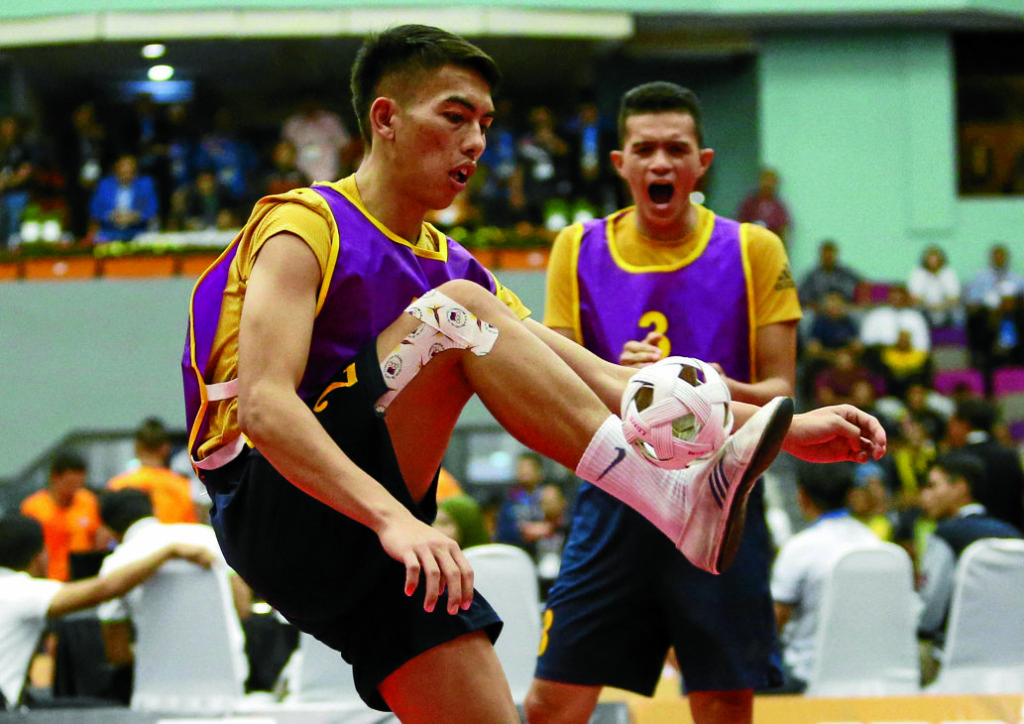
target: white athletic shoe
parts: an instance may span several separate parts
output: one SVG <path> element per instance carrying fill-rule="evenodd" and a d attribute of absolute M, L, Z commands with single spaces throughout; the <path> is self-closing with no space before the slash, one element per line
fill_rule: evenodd
<path fill-rule="evenodd" d="M 686 491 L 687 517 L 676 545 L 692 564 L 716 575 L 728 568 L 736 554 L 742 536 L 747 499 L 754 484 L 778 454 L 790 425 L 794 410 L 793 400 L 786 397 L 777 397 L 760 409 L 736 432 L 730 436 L 719 450 L 709 459 L 695 463 L 683 471 L 689 478 Z"/>

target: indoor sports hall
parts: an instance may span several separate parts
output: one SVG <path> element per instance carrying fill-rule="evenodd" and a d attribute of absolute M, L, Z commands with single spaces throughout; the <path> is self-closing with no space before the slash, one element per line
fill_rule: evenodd
<path fill-rule="evenodd" d="M 242 724 L 367 724 L 400 720 L 366 704 L 342 655 L 292 623 L 227 563 L 211 523 L 211 495 L 192 459 L 214 454 L 212 425 L 242 430 L 241 413 L 213 405 L 239 393 L 204 376 L 202 356 L 251 354 L 192 325 L 198 281 L 216 278 L 219 261 L 252 243 L 268 196 L 292 201 L 318 182 L 354 189 L 382 130 L 354 97 L 349 76 L 368 39 L 398 26 L 427 24 L 461 36 L 493 59 L 502 77 L 483 103 L 451 93 L 445 123 L 483 115 L 479 154 L 450 175 L 451 204 L 424 212 L 437 258 L 459 248 L 534 319 L 601 354 L 587 325 L 601 304 L 639 309 L 632 339 L 659 355 L 690 354 L 671 335 L 672 314 L 631 304 L 629 288 L 604 278 L 583 289 L 587 243 L 608 236 L 605 265 L 624 277 L 686 273 L 735 219 L 736 266 L 704 274 L 685 311 L 715 347 L 710 319 L 730 314 L 726 285 L 743 299 L 734 316 L 745 348 L 742 374 L 720 359 L 734 401 L 777 373 L 798 411 L 849 404 L 875 417 L 889 440 L 882 458 L 815 465 L 781 452 L 755 487 L 746 516 L 764 530 L 758 578 L 769 635 L 750 636 L 729 617 L 757 615 L 740 594 L 707 627 L 736 629 L 728 648 L 769 661 L 761 684 L 702 685 L 701 661 L 715 657 L 716 636 L 658 651 L 651 696 L 579 675 L 595 698 L 591 724 L 1024 723 L 1024 2 L 1020 0 L 637 0 L 456 2 L 341 0 L 2 0 L 0 9 L 0 722 L 99 724 L 235 722 Z M 475 395 L 459 414 L 436 479 L 437 529 L 457 541 L 482 593 L 505 623 L 494 648 L 522 721 L 540 705 L 530 695 L 538 653 L 547 650 L 566 573 L 592 485 L 567 466 L 528 450 Z M 645 223 L 669 207 L 683 210 L 687 232 L 662 243 L 654 267 L 634 262 L 623 239 L 659 247 Z M 622 111 L 637 87 L 690 90 L 700 105 Z M 637 118 L 660 119 L 684 115 L 684 140 L 638 142 Z M 327 217 L 332 255 L 320 272 L 347 258 L 336 210 Z M 245 295 L 247 279 L 220 281 L 216 314 Z M 746 691 L 741 710 L 700 708 L 723 691 Z M 390 230 L 358 201 L 352 204 L 384 235 L 410 249 L 420 242 Z M 609 645 L 618 681 L 648 681 Z M 305 548 L 303 566 L 316 571 L 341 552 Z M 674 179 L 687 154 L 700 159 L 687 185 Z M 160 546 L 127 550 L 146 525 Z M 239 432 L 233 456 L 260 452 Z M 644 366 L 614 346 L 611 361 Z M 579 273 L 563 288 L 555 270 Z M 197 390 L 186 404 L 182 374 Z M 557 317 L 558 293 L 573 317 Z M 262 337 L 266 360 L 279 342 Z M 657 566 L 638 553 L 636 569 Z M 552 410 L 534 409 L 538 426 Z"/>

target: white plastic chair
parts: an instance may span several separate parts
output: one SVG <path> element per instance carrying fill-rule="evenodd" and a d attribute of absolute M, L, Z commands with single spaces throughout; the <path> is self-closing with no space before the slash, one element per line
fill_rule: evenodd
<path fill-rule="evenodd" d="M 957 565 L 942 665 L 935 683 L 926 690 L 930 693 L 975 693 L 982 694 L 1019 693 L 1024 691 L 1024 540 L 1002 539 L 982 539 L 968 546 L 962 553 Z"/>
<path fill-rule="evenodd" d="M 243 690 L 247 666 L 243 655 L 239 656 L 241 628 L 233 604 L 226 570 L 220 567 L 204 569 L 183 561 L 171 561 L 142 586 L 142 595 L 133 617 L 137 633 L 134 680 L 131 709 L 148 711 L 221 713 L 258 708 L 268 703 L 267 696 L 246 697 Z"/>
<path fill-rule="evenodd" d="M 537 571 L 533 560 L 522 549 L 504 544 L 487 544 L 466 549 L 465 554 L 474 570 L 475 589 L 483 595 L 503 620 L 504 627 L 495 647 L 497 655 L 510 685 L 514 700 L 519 706 L 523 703 L 533 678 L 541 630 L 541 617 Z"/>
<path fill-rule="evenodd" d="M 886 543 L 868 548 L 851 550 L 840 557 L 825 583 L 815 643 L 816 658 L 808 684 L 807 695 L 839 697 L 913 694 L 919 691 L 920 669 L 916 638 L 917 603 L 913 591 L 912 564 L 906 552 L 898 546 Z"/>
<path fill-rule="evenodd" d="M 357 709 L 367 708 L 360 698 L 354 684 L 352 667 L 341 657 L 340 653 L 303 631 L 299 637 L 299 645 L 295 655 L 294 666 L 289 663 L 290 673 L 288 703 L 307 702 L 327 702 Z"/>

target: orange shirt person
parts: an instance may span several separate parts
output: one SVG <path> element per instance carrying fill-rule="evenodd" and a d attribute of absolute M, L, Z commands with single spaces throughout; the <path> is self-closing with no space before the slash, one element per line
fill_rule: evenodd
<path fill-rule="evenodd" d="M 21 504 L 21 513 L 39 521 L 43 529 L 45 547 L 48 559 L 47 578 L 66 582 L 70 578 L 69 553 L 93 550 L 97 547 L 97 533 L 101 525 L 97 496 L 83 486 L 86 479 L 86 465 L 84 459 L 70 451 L 60 451 L 55 456 L 51 464 L 48 486 L 26 498 Z"/>
<path fill-rule="evenodd" d="M 154 515 L 161 523 L 194 523 L 198 520 L 188 480 L 169 469 L 166 464 L 170 450 L 170 439 L 161 421 L 157 418 L 147 418 L 136 431 L 135 450 L 140 466 L 136 469 L 114 477 L 107 484 L 108 490 L 121 490 L 127 488 L 140 489 L 148 494 L 152 502 Z"/>

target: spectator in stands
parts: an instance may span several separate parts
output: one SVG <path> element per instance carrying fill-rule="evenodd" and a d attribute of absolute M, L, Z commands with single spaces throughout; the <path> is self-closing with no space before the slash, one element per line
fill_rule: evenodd
<path fill-rule="evenodd" d="M 920 265 L 914 268 L 909 275 L 907 286 L 913 304 L 922 310 L 933 328 L 954 326 L 963 323 L 963 310 L 961 304 L 961 286 L 955 270 L 948 266 L 945 253 L 939 246 L 929 246 L 923 253 Z"/>
<path fill-rule="evenodd" d="M 197 168 L 213 168 L 219 182 L 227 191 L 233 204 L 237 206 L 233 211 L 237 216 L 247 215 L 250 209 L 241 207 L 251 200 L 250 188 L 251 176 L 258 166 L 258 158 L 251 145 L 239 134 L 231 111 L 224 106 L 216 112 L 214 119 L 214 128 L 201 136 L 197 164 Z"/>
<path fill-rule="evenodd" d="M 901 329 L 894 344 L 884 346 L 879 353 L 879 358 L 882 374 L 885 380 L 887 393 L 903 400 L 910 385 L 920 385 L 929 383 L 931 376 L 931 361 L 928 352 L 913 347 L 911 333 L 906 329 Z"/>
<path fill-rule="evenodd" d="M 985 466 L 975 455 L 964 450 L 956 450 L 941 455 L 930 470 L 927 483 L 921 495 L 921 503 L 926 515 L 937 523 L 934 533 L 929 537 L 921 565 L 921 583 L 919 592 L 923 605 L 918 624 L 918 634 L 941 650 L 952 595 L 956 562 L 969 544 L 984 538 L 1022 538 L 1019 529 L 991 515 L 978 500 L 986 475 Z M 925 665 L 926 684 L 938 667 Z M 996 615 L 1013 615 L 1013 612 L 992 612 Z"/>
<path fill-rule="evenodd" d="M 562 223 L 553 224 L 551 207 L 553 203 L 562 202 L 570 196 L 572 189 L 572 180 L 570 146 L 557 132 L 555 118 L 548 107 L 539 106 L 532 109 L 529 114 L 529 130 L 519 141 L 517 152 L 519 188 L 525 203 L 525 217 L 531 224 L 542 227 L 552 220 L 552 227 L 560 228 L 568 224 L 569 220 L 563 211 Z"/>
<path fill-rule="evenodd" d="M 214 229 L 219 230 L 238 228 L 240 224 L 233 210 L 234 204 L 228 191 L 219 183 L 216 175 L 212 169 L 201 169 L 193 182 L 177 190 L 172 197 L 169 226 L 171 230 L 197 231 Z"/>
<path fill-rule="evenodd" d="M 163 547 L 109 575 L 67 583 L 51 580 L 40 580 L 47 569 L 43 530 L 37 520 L 23 515 L 10 515 L 0 519 L 0 639 L 0 703 L 9 710 L 26 703 L 23 693 L 30 663 L 49 620 L 87 609 L 123 595 L 152 576 L 163 563 L 173 558 L 184 559 L 208 568 L 214 560 L 207 549 L 179 543 Z"/>
<path fill-rule="evenodd" d="M 103 577 L 109 576 L 165 547 L 177 545 L 186 545 L 205 550 L 217 566 L 227 567 L 212 528 L 201 524 L 164 524 L 154 516 L 154 507 L 148 494 L 142 490 L 130 487 L 102 494 L 100 512 L 103 523 L 112 533 L 118 545 L 103 561 L 99 575 Z M 141 591 L 133 591 L 124 596 L 116 598 L 101 605 L 97 612 L 101 622 L 108 661 L 117 666 L 130 666 L 134 659 L 131 643 L 131 621 L 141 597 Z M 241 623 L 251 614 L 252 592 L 243 580 L 232 571 L 228 571 L 235 610 L 238 615 L 238 625 L 228 632 L 235 647 L 234 654 L 242 665 L 240 669 L 247 672 L 249 667 L 245 660 L 245 638 Z"/>
<path fill-rule="evenodd" d="M 878 392 L 884 392 L 884 381 L 869 369 L 850 348 L 844 348 L 836 351 L 833 365 L 820 372 L 814 379 L 814 392 L 816 405 L 840 404 L 849 402 L 853 399 L 854 385 L 859 382 L 866 382 Z"/>
<path fill-rule="evenodd" d="M 912 421 L 920 425 L 929 439 L 937 442 L 945 439 L 946 433 L 947 417 L 930 404 L 934 392 L 924 383 L 912 383 L 907 388 L 905 396 L 906 413 Z"/>
<path fill-rule="evenodd" d="M 31 198 L 31 184 L 33 180 L 33 173 L 37 162 L 36 151 L 26 138 L 26 123 L 16 115 L 10 114 L 0 117 L 0 247 L 14 245 L 18 242 L 23 216 Z"/>
<path fill-rule="evenodd" d="M 83 238 L 88 233 L 89 204 L 104 169 L 109 162 L 108 143 L 106 127 L 98 120 L 94 103 L 84 103 L 74 108 L 62 151 L 68 192 L 67 197 L 70 214 L 70 231 L 77 240 Z"/>
<path fill-rule="evenodd" d="M 489 130 L 487 145 L 479 162 L 477 175 L 481 175 L 483 181 L 480 191 L 480 201 L 483 216 L 488 224 L 500 227 L 512 227 L 523 212 L 525 203 L 522 197 L 522 179 L 517 157 L 518 139 L 511 101 L 507 98 L 499 98 L 496 104 L 496 121 Z"/>
<path fill-rule="evenodd" d="M 931 347 L 930 331 L 927 320 L 922 312 L 912 306 L 910 296 L 906 286 L 902 284 L 894 284 L 889 289 L 887 303 L 877 307 L 866 314 L 861 322 L 861 340 L 865 347 L 882 347 L 895 345 L 902 330 L 909 333 L 910 348 L 928 353 Z"/>
<path fill-rule="evenodd" d="M 22 514 L 32 517 L 39 521 L 43 528 L 48 559 L 47 577 L 60 581 L 68 581 L 70 576 L 69 554 L 73 552 L 91 551 L 101 547 L 107 539 L 99 533 L 100 523 L 97 497 L 85 487 L 87 466 L 83 457 L 70 450 L 61 450 L 56 453 L 51 462 L 47 486 L 26 498 L 20 508 Z"/>
<path fill-rule="evenodd" d="M 311 97 L 304 100 L 297 111 L 286 119 L 282 131 L 282 138 L 292 143 L 297 151 L 297 167 L 305 176 L 313 181 L 335 181 L 349 174 L 350 165 L 355 159 L 355 142 L 338 115 L 326 109 L 318 98 Z"/>
<path fill-rule="evenodd" d="M 838 248 L 835 240 L 827 239 L 819 246 L 819 264 L 807 274 L 799 286 L 799 298 L 802 307 L 816 311 L 820 308 L 826 294 L 833 292 L 839 294 L 848 305 L 856 301 L 858 290 L 864 283 L 860 275 L 848 267 L 841 265 L 838 260 Z"/>
<path fill-rule="evenodd" d="M 851 349 L 855 354 L 859 353 L 861 345 L 859 338 L 860 330 L 856 319 L 848 313 L 848 307 L 842 296 L 836 292 L 830 292 L 824 295 L 818 314 L 815 315 L 809 331 L 804 353 L 812 358 L 820 358 L 834 362 L 835 353 L 841 349 Z"/>
<path fill-rule="evenodd" d="M 199 132 L 191 116 L 189 106 L 183 103 L 172 103 L 167 108 L 166 114 L 167 126 L 165 148 L 169 186 L 167 192 L 168 196 L 160 200 L 169 204 L 171 195 L 177 190 L 190 184 L 195 179 L 199 153 Z"/>
<path fill-rule="evenodd" d="M 775 605 L 776 618 L 783 646 L 784 692 L 797 693 L 804 691 L 814 666 L 816 654 L 814 645 L 825 580 L 841 555 L 849 550 L 880 545 L 879 539 L 868 527 L 851 516 L 845 505 L 854 481 L 852 464 L 842 463 L 802 469 L 798 479 L 797 501 L 802 513 L 811 523 L 809 527 L 792 537 L 781 547 L 772 569 L 771 590 Z"/>
<path fill-rule="evenodd" d="M 737 221 L 758 224 L 769 229 L 786 242 L 786 233 L 790 225 L 790 217 L 786 206 L 778 194 L 779 178 L 777 170 L 769 168 L 765 168 L 760 171 L 758 179 L 758 188 L 743 201 L 737 214 Z"/>
<path fill-rule="evenodd" d="M 297 165 L 297 148 L 290 140 L 282 139 L 275 144 L 271 156 L 271 167 L 263 176 L 259 185 L 258 192 L 258 197 L 281 194 L 294 189 L 308 186 L 312 181 Z"/>
<path fill-rule="evenodd" d="M 91 221 L 89 238 L 96 243 L 115 241 L 130 241 L 140 233 L 158 224 L 158 200 L 155 186 L 152 177 L 138 175 L 138 162 L 133 154 L 123 154 L 116 160 L 112 174 L 101 179 L 92 198 L 90 206 Z"/>
<path fill-rule="evenodd" d="M 891 465 L 890 487 L 895 515 L 895 524 L 893 532 L 893 541 L 901 545 L 917 560 L 923 547 L 924 539 L 931 529 L 930 523 L 921 517 L 920 492 L 924 486 L 928 472 L 937 455 L 937 442 L 929 438 L 923 427 L 907 415 L 899 423 L 894 434 L 890 436 L 890 453 L 884 461 Z"/>
<path fill-rule="evenodd" d="M 495 538 L 497 542 L 523 547 L 536 561 L 539 541 L 543 539 L 557 534 L 557 526 L 548 520 L 541 505 L 541 493 L 544 483 L 544 474 L 542 457 L 532 452 L 523 452 L 517 459 L 516 470 L 517 482 L 508 492 L 507 498 L 499 511 Z"/>
<path fill-rule="evenodd" d="M 607 215 L 619 208 L 616 192 L 618 180 L 610 161 L 610 151 L 618 148 L 615 129 L 606 126 L 595 101 L 589 97 L 579 105 L 576 115 L 566 126 L 565 136 L 570 150 L 573 179 L 573 194 L 578 204 L 583 203 L 590 218 Z"/>
<path fill-rule="evenodd" d="M 1010 524 L 1019 530 L 1024 529 L 1024 474 L 1020 458 L 1015 450 L 1006 447 L 993 437 L 993 431 L 998 420 L 998 408 L 986 400 L 974 398 L 960 402 L 948 425 L 948 444 L 953 449 L 962 449 L 973 454 L 983 462 L 984 474 L 973 486 L 973 495 L 977 502 L 984 506 L 990 515 Z"/>
<path fill-rule="evenodd" d="M 967 302 L 969 311 L 984 307 L 992 309 L 998 307 L 1003 296 L 1016 296 L 1024 293 L 1024 276 L 1012 271 L 1009 250 L 1005 244 L 999 243 L 990 247 L 990 266 L 977 273 L 968 287 Z"/>
<path fill-rule="evenodd" d="M 891 516 L 891 501 L 885 481 L 885 472 L 878 463 L 872 461 L 855 465 L 853 485 L 847 496 L 847 506 L 852 516 L 865 525 L 882 541 L 892 541 L 894 528 Z"/>
<path fill-rule="evenodd" d="M 168 469 L 168 459 L 170 452 L 170 439 L 160 418 L 151 417 L 143 421 L 135 433 L 135 452 L 139 467 L 110 479 L 106 487 L 112 491 L 133 488 L 141 490 L 150 496 L 155 516 L 163 523 L 196 523 L 197 514 L 193 503 L 189 480 Z"/>

